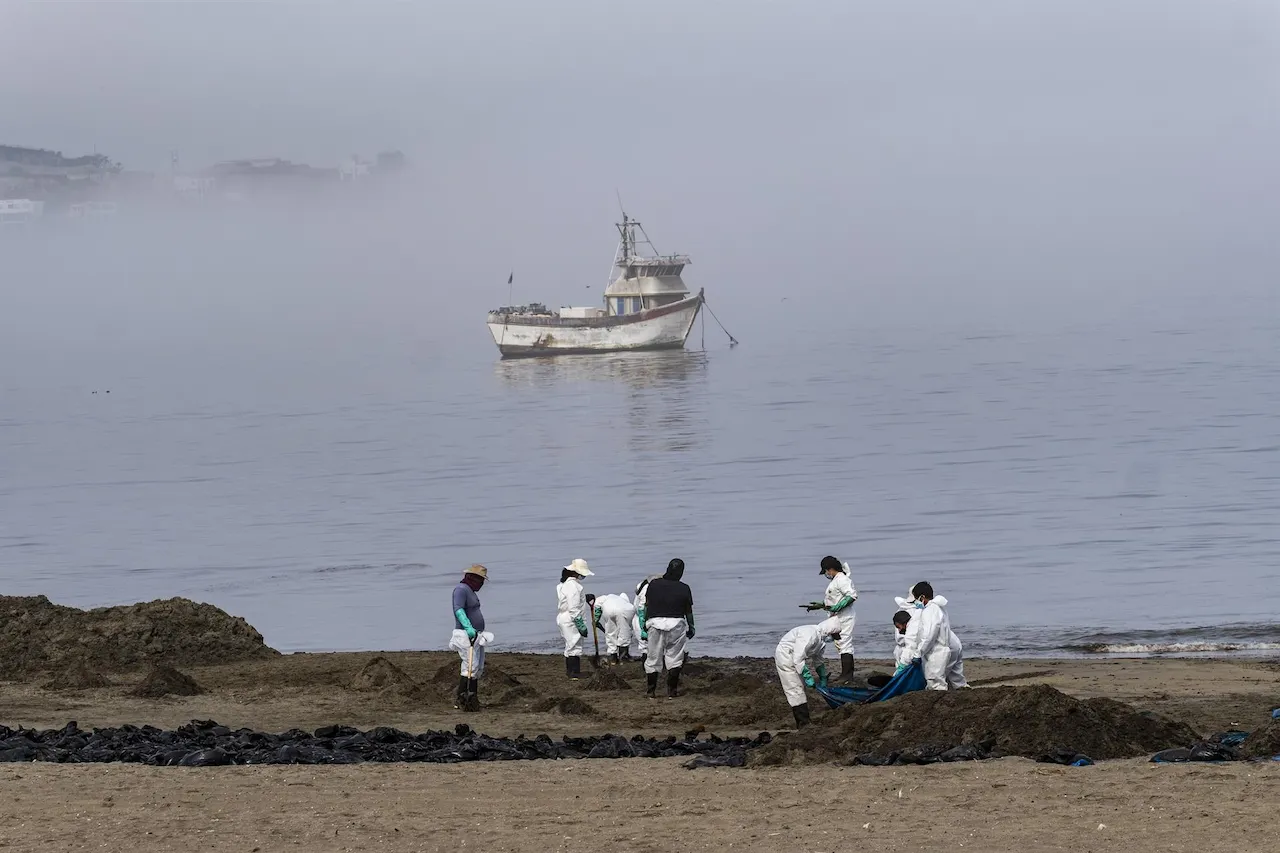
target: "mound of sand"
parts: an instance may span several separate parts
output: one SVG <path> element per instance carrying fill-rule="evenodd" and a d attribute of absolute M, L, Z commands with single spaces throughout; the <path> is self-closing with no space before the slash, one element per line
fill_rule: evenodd
<path fill-rule="evenodd" d="M 183 696 L 190 696 L 202 694 L 206 691 L 190 676 L 171 667 L 163 665 L 156 665 L 151 668 L 141 682 L 131 691 L 133 695 L 144 698 L 159 698 L 170 695 Z"/>
<path fill-rule="evenodd" d="M 1268 759 L 1280 754 L 1280 720 L 1272 719 L 1265 725 L 1254 730 L 1245 740 L 1241 746 L 1240 753 L 1243 757 Z"/>
<path fill-rule="evenodd" d="M 583 685 L 582 689 L 601 692 L 630 690 L 630 684 L 618 673 L 610 668 L 601 668 L 595 672 L 589 680 Z"/>
<path fill-rule="evenodd" d="M 482 687 L 480 699 L 482 706 L 508 708 L 518 706 L 528 706 L 542 695 L 539 691 L 529 685 L 511 687 L 497 693 L 496 697 L 490 700 Z"/>
<path fill-rule="evenodd" d="M 264 644 L 262 635 L 241 618 L 233 617 L 214 606 L 177 598 L 117 607 L 84 610 L 52 604 L 45 596 L 19 597 L 0 596 L 0 678 L 20 679 L 41 671 L 56 671 L 78 663 L 99 671 L 118 671 L 161 662 L 171 666 L 198 666 L 266 658 L 280 654 Z"/>
<path fill-rule="evenodd" d="M 376 656 L 368 661 L 356 675 L 349 686 L 352 690 L 364 692 L 373 691 L 418 699 L 424 698 L 425 689 L 400 668 L 383 656 Z"/>
<path fill-rule="evenodd" d="M 481 680 L 485 688 L 491 690 L 496 688 L 521 686 L 521 682 L 499 666 L 486 663 L 482 672 Z M 458 663 L 450 662 L 439 667 L 431 679 L 432 684 L 447 686 L 451 691 L 457 683 L 461 673 L 461 668 Z"/>
<path fill-rule="evenodd" d="M 578 716 L 595 716 L 598 712 L 594 707 L 586 702 L 575 697 L 548 697 L 530 705 L 530 710 L 537 713 L 555 711 L 563 715 Z"/>
<path fill-rule="evenodd" d="M 82 661 L 76 661 L 55 672 L 45 681 L 40 685 L 45 689 L 58 691 L 63 690 L 74 690 L 100 688 L 112 686 L 112 681 L 98 671 L 90 668 Z"/>
<path fill-rule="evenodd" d="M 951 747 L 981 743 L 994 756 L 1021 756 L 1034 758 L 1066 750 L 1098 759 L 1136 757 L 1199 740 L 1198 734 L 1184 724 L 1139 711 L 1126 704 L 1103 698 L 1078 700 L 1046 685 L 999 687 L 954 691 L 919 691 L 886 702 L 847 707 L 818 718 L 815 725 L 776 741 L 753 756 L 753 764 L 848 762 L 861 755 L 885 757 L 906 749 L 940 745 Z"/>

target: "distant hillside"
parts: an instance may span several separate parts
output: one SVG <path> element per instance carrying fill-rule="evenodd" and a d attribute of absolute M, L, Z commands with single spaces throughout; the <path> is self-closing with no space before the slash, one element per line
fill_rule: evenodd
<path fill-rule="evenodd" d="M 23 166 L 53 168 L 81 168 L 85 167 L 106 170 L 118 167 L 106 155 L 94 154 L 71 158 L 66 157 L 59 151 L 4 145 L 0 145 L 0 162 Z"/>

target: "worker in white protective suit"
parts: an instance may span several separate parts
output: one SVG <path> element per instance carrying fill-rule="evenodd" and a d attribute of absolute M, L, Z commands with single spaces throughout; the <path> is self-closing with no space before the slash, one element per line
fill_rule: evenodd
<path fill-rule="evenodd" d="M 840 639 L 841 625 L 837 617 L 830 617 L 818 625 L 805 625 L 794 628 L 783 636 L 775 650 L 775 667 L 785 695 L 794 717 L 797 728 L 802 728 L 811 722 L 805 687 L 826 686 L 828 678 L 824 660 L 827 639 Z"/>
<path fill-rule="evenodd" d="M 609 665 L 616 665 L 620 662 L 631 660 L 630 648 L 632 641 L 632 623 L 636 616 L 636 610 L 625 594 L 608 594 L 597 597 L 590 594 L 585 595 L 588 605 L 592 610 L 594 626 L 605 633 Z"/>
<path fill-rule="evenodd" d="M 853 635 L 856 618 L 854 604 L 857 599 L 857 593 L 852 583 L 848 563 L 838 560 L 831 555 L 823 558 L 820 564 L 820 572 L 830 580 L 824 595 L 823 609 L 839 620 L 841 625 L 841 635 L 835 646 L 840 656 L 841 666 L 840 681 L 848 681 L 854 674 L 854 654 Z"/>
<path fill-rule="evenodd" d="M 581 579 L 594 575 L 585 559 L 577 558 L 562 569 L 561 581 L 556 588 L 558 610 L 556 621 L 565 646 L 564 652 L 566 675 L 575 681 L 581 677 L 581 660 L 583 641 L 587 634 L 587 606 Z"/>
<path fill-rule="evenodd" d="M 634 602 L 635 614 L 632 621 L 632 626 L 641 662 L 645 662 L 647 658 L 648 644 L 647 632 L 641 631 L 641 623 L 646 618 L 647 595 L 647 589 L 650 582 L 663 575 L 651 575 L 643 580 L 637 585 Z"/>
<path fill-rule="evenodd" d="M 919 582 L 911 589 L 916 608 L 912 613 L 912 622 L 918 623 L 914 630 L 908 629 L 907 634 L 912 637 L 910 644 L 910 660 L 921 658 L 928 689 L 941 690 L 964 688 L 968 686 L 963 674 L 963 658 L 962 645 L 950 626 L 949 617 L 945 609 L 948 600 L 941 596 L 935 596 L 932 586 L 927 582 Z"/>
<path fill-rule="evenodd" d="M 910 664 L 912 651 L 907 634 L 911 621 L 911 615 L 905 610 L 900 609 L 893 615 L 894 635 L 894 644 L 895 675 L 899 674 Z"/>

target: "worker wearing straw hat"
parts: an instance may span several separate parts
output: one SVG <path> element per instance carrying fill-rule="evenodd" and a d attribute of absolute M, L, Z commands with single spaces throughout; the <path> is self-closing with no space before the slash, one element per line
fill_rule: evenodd
<path fill-rule="evenodd" d="M 476 711 L 480 709 L 478 701 L 478 684 L 484 669 L 485 646 L 493 641 L 492 633 L 486 631 L 478 594 L 487 579 L 487 567 L 475 564 L 466 569 L 462 578 L 452 591 L 452 607 L 455 626 L 451 636 L 450 647 L 458 652 L 461 658 L 461 670 L 454 707 L 466 711 Z"/>

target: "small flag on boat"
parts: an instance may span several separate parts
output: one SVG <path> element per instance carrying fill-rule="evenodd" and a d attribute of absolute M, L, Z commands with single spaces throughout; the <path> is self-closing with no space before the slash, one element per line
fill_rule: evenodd
<path fill-rule="evenodd" d="M 509 275 L 508 284 L 510 284 L 513 282 L 513 272 Z"/>

